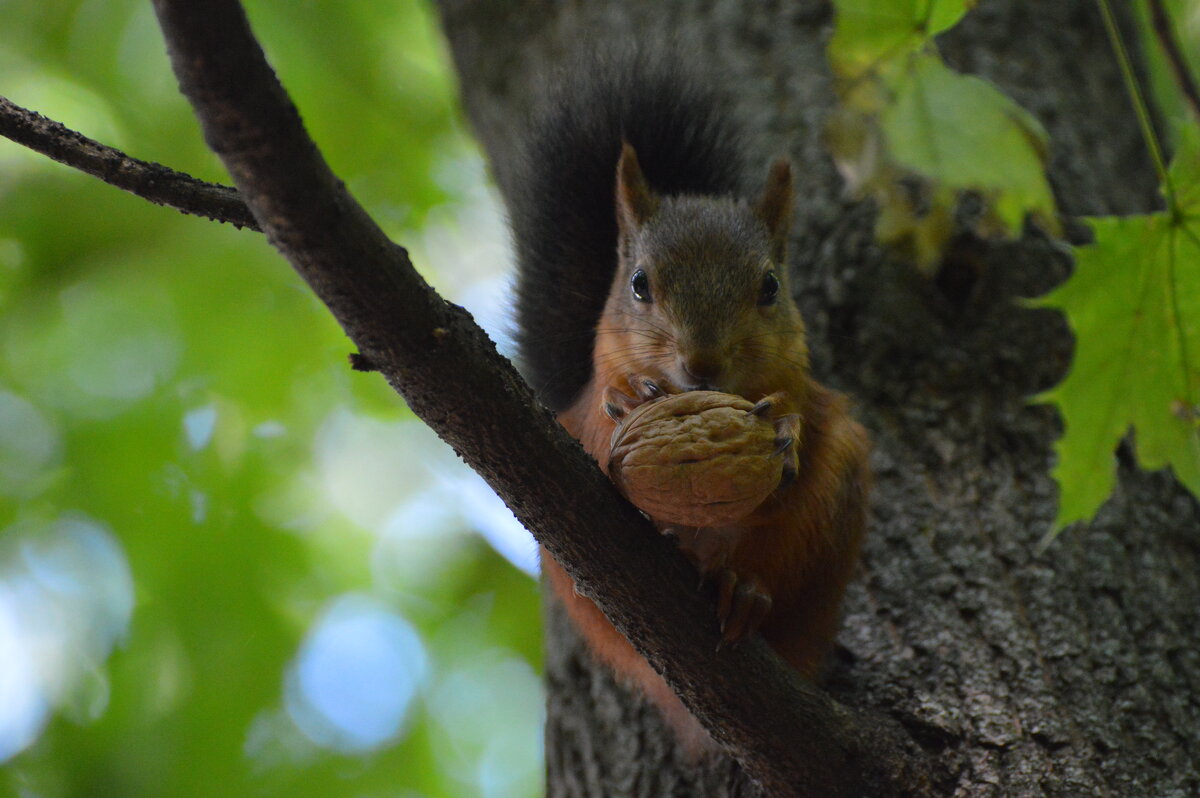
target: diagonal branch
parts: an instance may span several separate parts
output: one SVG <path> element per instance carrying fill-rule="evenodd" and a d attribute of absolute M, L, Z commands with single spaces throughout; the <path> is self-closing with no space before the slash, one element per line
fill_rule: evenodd
<path fill-rule="evenodd" d="M 329 169 L 303 127 L 298 112 L 271 71 L 236 0 L 154 0 L 180 87 L 194 106 L 209 145 L 219 154 L 269 239 L 326 304 L 360 351 L 357 366 L 377 368 L 413 409 L 479 473 L 628 638 L 668 680 L 699 719 L 770 795 L 885 795 L 923 792 L 926 783 L 897 736 L 874 719 L 865 722 L 804 682 L 757 639 L 732 651 L 715 652 L 719 638 L 709 598 L 692 590 L 694 575 L 684 559 L 625 501 L 579 447 L 534 400 L 526 385 L 464 310 L 441 299 L 414 270 L 405 251 L 388 240 Z M 884 774 L 901 773 L 899 786 Z"/>
<path fill-rule="evenodd" d="M 61 124 L 0 97 L 0 135 L 64 164 L 75 168 L 156 204 L 168 206 L 182 212 L 257 230 L 257 223 L 234 188 L 206 182 L 156 163 L 142 161 L 87 137 Z"/>

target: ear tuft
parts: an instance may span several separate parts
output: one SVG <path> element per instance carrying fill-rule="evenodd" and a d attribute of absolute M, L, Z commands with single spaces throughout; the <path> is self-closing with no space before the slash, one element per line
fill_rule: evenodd
<path fill-rule="evenodd" d="M 770 168 L 763 194 L 755 205 L 755 213 L 765 224 L 771 237 L 773 248 L 773 256 L 778 263 L 782 263 L 785 257 L 787 241 L 790 233 L 793 196 L 793 182 L 791 165 L 789 159 L 783 158 L 774 162 Z"/>
<path fill-rule="evenodd" d="M 658 199 L 651 190 L 645 178 L 632 145 L 625 140 L 617 167 L 616 196 L 618 227 L 622 235 L 634 232 L 642 227 L 658 208 Z"/>

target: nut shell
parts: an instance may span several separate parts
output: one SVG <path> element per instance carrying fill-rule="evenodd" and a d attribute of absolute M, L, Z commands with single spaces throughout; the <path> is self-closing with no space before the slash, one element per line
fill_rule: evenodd
<path fill-rule="evenodd" d="M 749 412 L 755 405 L 740 396 L 712 391 L 694 391 L 656 399 L 636 407 L 614 431 L 608 470 L 615 484 L 633 504 L 659 522 L 695 527 L 732 525 L 752 513 L 780 483 L 784 460 L 778 455 L 775 428 L 771 421 Z"/>

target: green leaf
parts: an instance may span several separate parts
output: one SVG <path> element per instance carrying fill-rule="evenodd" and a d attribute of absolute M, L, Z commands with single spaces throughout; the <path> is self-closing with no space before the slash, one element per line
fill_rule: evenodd
<path fill-rule="evenodd" d="M 1178 213 L 1091 219 L 1096 243 L 1077 250 L 1076 272 L 1069 281 L 1037 303 L 1064 310 L 1077 340 L 1073 367 L 1064 382 L 1039 398 L 1059 404 L 1067 430 L 1056 446 L 1058 461 L 1054 474 L 1060 485 L 1061 497 L 1055 531 L 1077 520 L 1091 518 L 1112 490 L 1115 472 L 1113 450 L 1132 426 L 1138 461 L 1147 469 L 1171 468 L 1182 483 L 1200 497 L 1200 425 L 1196 406 L 1200 393 L 1200 220 L 1200 152 L 1194 131 L 1182 140 L 1180 153 L 1170 170 L 1172 184 L 1183 189 L 1175 193 Z"/>
<path fill-rule="evenodd" d="M 1054 221 L 1054 200 L 1043 169 L 1047 135 L 1035 119 L 994 87 L 982 79 L 954 72 L 932 56 L 915 56 L 906 80 L 900 85 L 894 103 L 883 110 L 880 120 L 890 153 L 900 165 L 958 190 L 973 190 L 993 199 L 993 207 L 1005 232 L 1019 232 L 1027 211 L 1037 214 L 1046 224 Z"/>
<path fill-rule="evenodd" d="M 829 46 L 829 55 L 836 71 L 844 77 L 855 78 L 884 60 L 900 57 L 925 47 L 933 36 L 953 26 L 974 3 L 967 0 L 836 0 L 837 25 L 834 37 Z"/>
<path fill-rule="evenodd" d="M 1173 187 L 1174 200 L 1180 213 L 1193 217 L 1200 215 L 1200 125 L 1192 123 L 1180 123 L 1173 132 L 1177 150 L 1174 159 L 1168 168 L 1168 177 Z"/>

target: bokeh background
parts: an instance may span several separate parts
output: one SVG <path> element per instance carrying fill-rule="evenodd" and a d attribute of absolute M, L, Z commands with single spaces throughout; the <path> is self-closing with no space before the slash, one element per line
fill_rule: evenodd
<path fill-rule="evenodd" d="M 378 375 L 353 373 L 346 363 L 352 347 L 321 305 L 260 235 L 158 208 L 0 139 L 0 796 L 530 796 L 541 792 L 540 628 L 533 542 L 483 484 L 403 406 Z M 413 0 L 338 2 L 249 0 L 246 8 L 269 56 L 334 169 L 442 294 L 467 306 L 504 347 L 509 251 L 500 208 L 458 111 L 447 55 L 431 9 Z M 144 0 L 0 0 L 0 93 L 103 142 L 209 180 L 229 183 L 178 92 L 149 3 Z"/>
<path fill-rule="evenodd" d="M 541 646 L 534 544 L 489 490 L 411 415 L 378 375 L 354 373 L 346 362 L 352 347 L 325 310 L 260 235 L 158 208 L 0 139 L 0 797 L 133 796 L 533 796 L 541 793 Z M 509 250 L 501 209 L 458 110 L 446 51 L 431 8 L 416 0 L 245 0 L 253 26 L 332 167 L 442 294 L 468 307 L 506 351 Z M 175 83 L 147 0 L 0 0 L 0 93 L 103 142 L 209 180 L 228 182 Z M 1150 80 L 1167 119 L 1184 113 L 1178 92 L 1148 36 Z M 1192 57 L 1200 40 L 1200 1 L 1168 3 Z"/>

